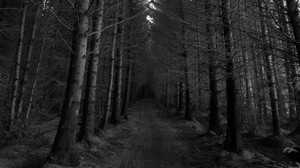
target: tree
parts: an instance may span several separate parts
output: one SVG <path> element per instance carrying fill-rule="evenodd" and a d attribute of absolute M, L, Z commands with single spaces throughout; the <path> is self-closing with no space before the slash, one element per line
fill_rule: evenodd
<path fill-rule="evenodd" d="M 123 23 L 122 25 L 118 25 L 118 28 L 116 38 L 118 38 L 120 40 L 120 44 L 117 46 L 116 51 L 116 56 L 115 56 L 117 60 L 116 69 L 116 73 L 114 83 L 114 87 L 113 106 L 111 120 L 112 123 L 116 125 L 120 123 L 121 121 L 121 104 L 122 88 L 123 68 L 124 47 L 125 31 L 125 24 Z M 124 21 L 124 20 L 126 16 L 126 1 L 124 0 L 121 9 L 115 9 L 117 10 L 121 10 L 120 12 L 120 16 L 116 16 L 118 17 L 118 22 Z"/>
<path fill-rule="evenodd" d="M 186 102 L 185 111 L 185 119 L 188 120 L 192 120 L 193 116 L 192 117 L 192 112 L 190 108 L 190 90 L 189 71 L 189 61 L 188 54 L 186 50 L 186 27 L 185 23 L 179 23 L 181 24 L 180 29 L 180 37 L 181 43 L 180 41 L 181 52 L 180 56 L 181 56 L 185 63 L 183 69 L 185 88 L 185 104 Z M 178 8 L 179 8 L 178 14 L 180 19 L 184 21 L 185 20 L 184 5 L 182 0 L 179 0 Z"/>
<path fill-rule="evenodd" d="M 236 91 L 233 60 L 231 49 L 231 37 L 230 35 L 231 31 L 229 17 L 229 1 L 227 0 L 222 0 L 221 3 L 222 18 L 223 24 L 223 32 L 225 44 L 226 62 L 226 87 L 227 109 L 227 131 L 226 138 L 224 143 L 224 147 L 225 149 L 230 151 L 239 153 L 242 150 L 241 141 L 239 122 L 239 115 L 237 110 L 236 109 Z"/>
<path fill-rule="evenodd" d="M 209 85 L 210 93 L 210 113 L 209 128 L 209 132 L 211 131 L 217 134 L 220 134 L 222 130 L 221 130 L 219 113 L 219 109 L 218 94 L 217 87 L 216 72 L 217 68 L 215 64 L 216 64 L 215 54 L 214 50 L 215 50 L 214 38 L 214 34 L 212 24 L 212 5 L 210 1 L 211 0 L 206 0 L 206 9 L 207 19 L 206 30 L 208 37 L 207 49 L 207 53 L 209 58 L 209 77 L 210 87 Z"/>
<path fill-rule="evenodd" d="M 10 116 L 10 121 L 9 128 L 7 129 L 11 130 L 14 124 L 15 119 L 16 115 L 16 110 L 17 102 L 18 92 L 20 81 L 20 69 L 21 59 L 23 47 L 24 34 L 26 17 L 28 5 L 28 1 L 26 0 L 22 3 L 24 3 L 22 17 L 20 25 L 19 37 L 16 55 L 15 62 L 14 76 L 13 81 L 12 92 L 12 96 Z"/>
<path fill-rule="evenodd" d="M 34 95 L 36 90 L 38 78 L 38 76 L 40 72 L 41 63 L 44 50 L 45 44 L 46 33 L 44 33 L 43 38 L 41 49 L 39 55 L 38 61 L 37 63 L 37 67 L 35 73 L 34 82 L 31 88 L 29 102 L 26 112 L 25 121 L 25 126 L 27 126 L 28 125 L 29 117 L 33 104 Z"/>
<path fill-rule="evenodd" d="M 133 22 L 132 21 L 128 21 L 130 22 L 125 26 L 127 34 L 126 41 L 127 39 L 127 46 L 128 48 L 126 50 L 127 60 L 127 64 L 125 78 L 125 87 L 124 85 L 125 90 L 124 91 L 123 102 L 121 110 L 121 115 L 125 118 L 123 119 L 128 119 L 128 114 L 127 109 L 129 104 L 130 94 L 132 91 L 130 88 L 130 84 L 132 80 L 132 69 L 133 63 L 132 63 L 134 58 L 130 48 L 128 47 L 130 47 L 132 43 L 130 41 L 132 36 L 131 33 L 132 26 Z M 130 17 L 134 15 L 134 5 L 132 0 L 130 0 L 129 2 L 128 0 L 128 5 L 127 7 L 129 11 L 128 12 L 128 17 Z M 125 31 L 124 29 L 123 31 Z"/>
<path fill-rule="evenodd" d="M 107 92 L 107 100 L 103 117 L 101 125 L 102 129 L 104 129 L 108 120 L 111 108 L 112 98 L 113 90 L 115 67 L 115 59 L 117 40 L 118 24 L 115 24 L 114 27 L 112 41 L 111 54 L 110 63 L 109 80 L 108 78 L 109 82 Z M 115 17 L 115 23 L 119 22 L 118 21 L 119 10 L 119 5 L 117 2 Z"/>
<path fill-rule="evenodd" d="M 276 136 L 280 136 L 280 129 L 278 111 L 278 104 L 276 100 L 276 92 L 273 80 L 273 77 L 271 63 L 270 57 L 268 51 L 266 35 L 265 21 L 262 16 L 261 18 L 261 23 L 260 21 L 261 27 L 262 38 L 263 48 L 264 58 L 266 73 L 267 78 L 268 82 L 268 90 L 270 98 L 271 104 L 273 124 L 273 135 Z M 261 15 L 263 15 L 262 6 L 261 7 L 262 3 L 259 1 L 258 0 L 259 6 L 259 8 Z"/>
<path fill-rule="evenodd" d="M 90 0 L 79 0 L 78 3 L 78 9 L 76 9 L 75 22 L 74 26 L 73 35 L 72 47 L 73 51 L 71 57 L 69 68 L 69 72 L 64 102 L 61 112 L 61 117 L 52 149 L 47 159 L 47 163 L 55 163 L 60 165 L 71 166 L 75 166 L 79 164 L 80 159 L 78 153 L 76 149 L 76 139 L 77 118 L 79 113 L 82 90 L 86 60 L 88 35 L 89 21 L 89 13 Z"/>
<path fill-rule="evenodd" d="M 183 102 L 183 94 L 184 96 L 183 91 L 183 84 L 184 86 L 183 82 L 179 82 L 178 87 L 178 100 L 177 113 L 181 112 L 183 109 L 183 105 L 184 107 Z"/>
<path fill-rule="evenodd" d="M 286 0 L 287 8 L 288 15 L 289 19 L 293 32 L 294 37 L 294 41 L 293 41 L 297 51 L 298 61 L 300 64 L 300 43 L 299 45 L 300 39 L 300 14 L 298 6 L 299 6 L 299 2 L 295 0 Z M 300 129 L 300 106 L 300 99 L 299 92 L 298 88 L 295 88 L 296 92 L 295 94 L 297 114 L 297 126 L 293 133 L 298 133 Z M 287 28 L 285 25 L 284 28 L 285 34 L 287 30 Z M 287 46 L 289 47 L 289 43 Z M 295 76 L 294 74 L 293 76 Z M 295 83 L 294 85 L 296 85 Z"/>
<path fill-rule="evenodd" d="M 100 49 L 100 41 L 101 33 L 103 18 L 104 4 L 104 0 L 97 0 L 96 3 L 96 8 L 97 12 L 96 13 L 93 17 L 93 27 L 92 29 L 94 34 L 92 37 L 90 51 L 91 49 L 91 54 L 89 58 L 89 62 L 87 70 L 87 80 L 85 97 L 83 107 L 82 126 L 81 124 L 79 140 L 81 141 L 85 141 L 90 142 L 92 137 L 94 133 L 94 125 L 95 105 L 96 97 L 97 83 L 97 79 L 99 63 Z"/>
<path fill-rule="evenodd" d="M 300 43 L 299 45 L 300 37 L 300 14 L 298 6 L 299 6 L 298 1 L 294 0 L 286 0 L 288 14 L 290 22 L 292 27 L 295 40 L 294 45 L 295 43 L 297 51 L 298 56 L 298 60 L 300 64 Z"/>
<path fill-rule="evenodd" d="M 29 76 L 28 72 L 30 68 L 30 63 L 33 51 L 34 42 L 36 37 L 36 33 L 38 24 L 38 21 L 40 13 L 40 8 L 38 3 L 36 3 L 35 8 L 35 15 L 33 20 L 32 29 L 31 35 L 28 47 L 26 58 L 25 67 L 21 76 L 20 74 L 22 81 L 21 79 L 20 85 L 19 102 L 17 107 L 18 107 L 16 115 L 16 119 L 20 122 L 20 116 L 23 110 L 23 105 L 25 97 L 26 87 L 27 89 L 27 84 Z"/>

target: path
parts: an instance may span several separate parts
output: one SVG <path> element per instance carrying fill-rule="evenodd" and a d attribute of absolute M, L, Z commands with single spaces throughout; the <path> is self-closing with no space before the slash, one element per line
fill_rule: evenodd
<path fill-rule="evenodd" d="M 128 156 L 126 156 L 121 166 L 121 168 L 176 168 L 182 167 L 180 161 L 179 156 L 176 156 L 176 147 L 174 147 L 175 141 L 174 135 L 175 135 L 173 128 L 167 122 L 160 117 L 159 118 L 160 112 L 150 101 L 145 101 L 141 107 L 140 105 L 139 116 L 140 121 L 138 127 L 137 134 L 135 135 L 131 145 L 129 149 Z"/>
<path fill-rule="evenodd" d="M 262 162 L 261 159 L 248 159 L 248 157 L 231 153 L 226 153 L 221 154 L 222 144 L 225 138 L 221 136 L 213 136 L 206 133 L 204 126 L 196 122 L 185 121 L 182 116 L 174 115 L 174 112 L 165 112 L 156 107 L 152 101 L 144 101 L 138 105 L 133 113 L 138 121 L 135 125 L 136 130 L 133 137 L 129 140 L 129 144 L 121 160 L 121 166 L 114 166 L 121 168 L 201 168 L 263 168 L 270 167 L 269 162 Z"/>

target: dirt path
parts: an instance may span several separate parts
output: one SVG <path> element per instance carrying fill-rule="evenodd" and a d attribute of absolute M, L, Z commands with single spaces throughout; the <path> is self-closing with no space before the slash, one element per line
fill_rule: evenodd
<path fill-rule="evenodd" d="M 270 167 L 268 163 L 263 163 L 258 159 L 247 159 L 246 157 L 235 154 L 232 154 L 220 155 L 221 150 L 224 137 L 220 136 L 212 136 L 206 133 L 205 126 L 197 122 L 192 122 L 184 120 L 182 116 L 175 115 L 174 112 L 168 112 L 158 108 L 150 101 L 144 101 L 135 107 L 137 107 L 132 114 L 134 114 L 137 122 L 134 127 L 136 129 L 134 134 L 130 140 L 119 165 L 114 167 L 127 168 L 210 168 L 263 168 Z"/>
<path fill-rule="evenodd" d="M 137 132 L 132 141 L 132 143 L 128 151 L 127 155 L 123 161 L 121 168 L 170 168 L 168 167 L 177 168 L 182 167 L 179 159 L 174 150 L 176 150 L 175 144 L 174 131 L 172 127 L 164 120 L 159 117 L 159 112 L 150 101 L 145 101 L 141 107 L 139 115 L 139 123 Z"/>

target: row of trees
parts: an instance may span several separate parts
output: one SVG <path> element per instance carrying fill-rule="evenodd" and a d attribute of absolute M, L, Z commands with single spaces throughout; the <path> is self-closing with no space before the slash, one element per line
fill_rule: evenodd
<path fill-rule="evenodd" d="M 114 124 L 119 124 L 123 118 L 128 118 L 127 107 L 139 98 L 151 95 L 163 101 L 167 107 L 175 106 L 180 114 L 183 110 L 185 119 L 191 120 L 200 114 L 194 111 L 210 111 L 209 133 L 222 134 L 221 118 L 227 115 L 227 124 L 226 139 L 224 143 L 225 149 L 235 152 L 242 152 L 240 129 L 257 133 L 266 125 L 272 127 L 274 136 L 281 137 L 280 124 L 293 121 L 298 125 L 293 133 L 298 134 L 300 119 L 297 76 L 299 70 L 300 38 L 298 0 L 242 0 L 236 1 L 218 0 L 154 0 L 150 1 L 128 0 L 91 0 L 29 1 L 5 0 L 0 3 L 1 41 L 1 69 L 2 103 L 2 129 L 11 134 L 26 126 L 45 110 L 58 114 L 61 118 L 53 147 L 47 159 L 47 163 L 57 163 L 63 165 L 76 165 L 80 159 L 76 149 L 77 141 L 91 143 L 95 128 L 104 128 L 108 121 Z"/>
<path fill-rule="evenodd" d="M 137 56 L 145 54 L 144 46 L 146 46 L 147 31 L 146 12 L 146 2 L 134 0 L 117 0 L 113 1 L 103 0 L 62 0 L 58 1 L 46 0 L 29 0 L 15 1 L 5 0 L 1 2 L 0 12 L 1 28 L 1 48 L 0 52 L 2 60 L 1 84 L 4 88 L 2 93 L 3 111 L 2 130 L 10 135 L 16 134 L 31 123 L 50 113 L 54 113 L 60 116 L 60 120 L 55 139 L 52 149 L 47 159 L 47 163 L 53 163 L 70 166 L 77 165 L 80 161 L 76 143 L 81 142 L 91 144 L 96 129 L 104 129 L 108 122 L 116 125 L 121 123 L 123 119 L 128 119 L 128 107 L 136 101 L 138 97 L 144 94 L 138 94 L 138 87 L 145 83 L 136 81 L 143 65 Z M 18 40 L 17 47 L 14 41 Z"/>
<path fill-rule="evenodd" d="M 153 23 L 151 29 L 153 43 L 152 48 L 153 55 L 159 55 L 158 59 L 165 67 L 163 71 L 165 78 L 156 90 L 163 90 L 159 96 L 165 103 L 166 107 L 175 106 L 178 112 L 184 111 L 185 118 L 189 120 L 200 115 L 194 111 L 210 111 L 209 133 L 220 134 L 224 131 L 221 127 L 221 119 L 227 115 L 227 122 L 226 139 L 224 143 L 225 149 L 235 152 L 242 152 L 240 130 L 258 134 L 266 127 L 272 127 L 274 137 L 282 137 L 281 124 L 297 123 L 296 129 L 291 134 L 299 134 L 299 90 L 297 80 L 299 69 L 299 26 L 299 5 L 297 0 L 276 0 L 272 1 L 266 0 L 219 1 L 211 0 L 200 1 L 194 0 L 186 1 L 182 0 L 172 1 L 165 0 L 163 1 L 153 1 L 152 10 Z"/>

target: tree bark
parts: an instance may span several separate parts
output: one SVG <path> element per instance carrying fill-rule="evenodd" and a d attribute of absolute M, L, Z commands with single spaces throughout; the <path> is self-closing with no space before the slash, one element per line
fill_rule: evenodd
<path fill-rule="evenodd" d="M 261 17 L 260 24 L 262 36 L 261 35 L 263 46 L 264 59 L 265 65 L 265 69 L 268 82 L 268 91 L 270 98 L 272 114 L 273 135 L 274 136 L 280 136 L 280 128 L 278 112 L 278 104 L 276 94 L 276 87 L 275 89 L 273 78 L 271 61 L 269 56 L 267 44 L 268 42 L 266 38 L 266 32 L 265 21 L 263 17 L 263 13 L 264 13 L 262 5 L 261 0 L 258 0 L 259 4 L 259 10 Z"/>
<path fill-rule="evenodd" d="M 258 66 L 257 57 L 255 50 L 255 47 L 253 43 L 251 43 L 251 57 L 253 61 L 254 77 L 255 77 L 254 82 L 255 90 L 256 94 L 254 94 L 254 97 L 258 97 L 257 100 L 257 105 L 258 107 L 253 109 L 255 110 L 257 109 L 259 113 L 259 119 L 256 119 L 256 121 L 257 125 L 254 126 L 254 130 L 252 130 L 256 133 L 259 126 L 263 124 L 264 120 L 263 115 L 263 109 L 262 105 L 264 104 L 261 102 L 266 100 L 261 100 L 262 96 L 263 97 L 260 85 L 261 81 L 261 75 L 258 68 L 259 67 L 261 66 Z M 257 118 L 255 113 L 254 116 L 256 118 Z M 252 99 L 255 100 L 255 98 Z"/>
<path fill-rule="evenodd" d="M 130 95 L 130 85 L 132 78 L 132 61 L 134 61 L 130 59 L 133 59 L 131 55 L 132 55 L 131 49 L 129 48 L 131 44 L 129 41 L 131 37 L 131 31 L 132 21 L 129 21 L 128 25 L 127 26 L 127 46 L 128 48 L 126 49 L 127 57 L 127 64 L 126 71 L 125 84 L 124 88 L 125 88 L 123 97 L 123 101 L 121 111 L 121 115 L 125 118 L 123 119 L 128 119 L 128 110 Z M 130 0 L 126 3 L 128 3 L 129 17 L 133 16 L 134 15 L 133 4 L 132 0 Z"/>
<path fill-rule="evenodd" d="M 122 59 L 123 55 L 122 53 L 123 51 L 119 48 L 117 46 L 116 51 L 116 53 L 115 58 L 116 56 L 117 63 L 115 66 L 115 72 L 116 70 L 114 81 L 113 97 L 112 101 L 112 105 L 111 122 L 112 124 L 116 125 L 120 124 L 121 120 L 120 112 L 121 98 L 122 77 Z"/>
<path fill-rule="evenodd" d="M 132 70 L 131 79 L 130 88 L 129 97 L 130 97 L 129 101 L 130 105 L 134 104 L 135 102 L 135 67 L 134 65 L 136 64 L 132 63 L 131 72 Z"/>
<path fill-rule="evenodd" d="M 299 64 L 300 62 L 300 14 L 298 6 L 299 6 L 298 1 L 299 0 L 286 0 L 288 14 L 290 22 L 292 27 L 295 40 L 296 49 L 297 51 Z"/>
<path fill-rule="evenodd" d="M 242 151 L 241 138 L 240 133 L 239 114 L 237 110 L 236 109 L 236 87 L 234 73 L 234 69 L 232 53 L 231 48 L 232 46 L 230 33 L 231 35 L 231 30 L 229 18 L 229 1 L 227 0 L 222 0 L 221 3 L 221 7 L 222 15 L 224 39 L 225 43 L 226 61 L 226 84 L 227 106 L 227 131 L 226 138 L 224 144 L 224 148 L 229 151 L 239 153 Z"/>
<path fill-rule="evenodd" d="M 27 89 L 27 84 L 29 76 L 29 71 L 31 64 L 30 64 L 32 56 L 34 42 L 35 42 L 37 28 L 38 24 L 38 20 L 40 8 L 37 2 L 36 7 L 35 15 L 32 26 L 33 25 L 30 39 L 28 47 L 27 55 L 26 59 L 25 66 L 21 79 L 22 79 L 20 83 L 20 89 L 19 100 L 18 109 L 16 114 L 16 118 L 20 123 L 20 116 L 23 110 L 23 105 L 25 97 L 26 87 Z"/>
<path fill-rule="evenodd" d="M 179 91 L 180 93 L 179 88 L 180 83 L 176 83 L 176 88 L 175 101 L 176 109 L 180 108 L 179 107 Z"/>
<path fill-rule="evenodd" d="M 296 47 L 298 58 L 298 63 L 300 63 L 300 14 L 298 6 L 299 6 L 299 1 L 295 0 L 284 0 L 286 1 L 288 14 L 289 20 L 293 30 L 293 33 L 295 41 L 294 43 Z M 296 128 L 293 132 L 293 134 L 297 134 L 300 133 L 300 99 L 299 88 L 295 88 L 296 92 L 295 95 L 297 118 L 297 124 Z M 297 85 L 296 83 L 295 85 Z"/>
<path fill-rule="evenodd" d="M 115 67 L 115 57 L 117 45 L 117 35 L 118 27 L 117 23 L 114 27 L 113 36 L 112 46 L 111 50 L 110 67 L 109 78 L 109 82 L 107 92 L 107 101 L 106 105 L 105 110 L 102 121 L 101 126 L 102 129 L 105 129 L 106 124 L 108 120 L 109 114 L 111 109 L 111 105 L 112 99 L 113 90 Z M 118 21 L 119 9 L 118 11 L 119 5 L 120 4 L 117 4 L 115 18 L 115 23 L 119 22 Z"/>
<path fill-rule="evenodd" d="M 25 24 L 27 11 L 28 5 L 28 1 L 26 0 L 24 3 L 22 17 L 20 25 L 19 38 L 17 50 L 16 55 L 15 69 L 13 82 L 12 91 L 11 112 L 10 110 L 10 121 L 8 129 L 11 130 L 14 124 L 15 119 L 16 115 L 16 111 L 18 92 L 20 80 L 20 69 L 21 59 L 23 47 L 24 34 L 25 28 Z"/>
<path fill-rule="evenodd" d="M 82 95 L 82 89 L 86 62 L 87 46 L 88 37 L 89 19 L 89 14 L 88 10 L 90 5 L 90 0 L 78 0 L 78 7 L 77 12 L 75 15 L 75 19 L 76 21 L 74 25 L 73 38 L 72 47 L 73 51 L 71 56 L 68 79 L 67 84 L 65 97 L 63 105 L 61 112 L 61 117 L 52 149 L 46 161 L 48 163 L 54 163 L 59 165 L 68 166 L 75 166 L 79 165 L 80 161 L 79 155 L 76 146 L 76 137 L 77 119 L 80 108 L 80 104 Z"/>
<path fill-rule="evenodd" d="M 178 93 L 179 91 L 178 96 L 178 106 L 177 111 L 178 115 L 182 110 L 183 112 L 183 86 L 184 88 L 183 84 L 184 86 L 183 82 L 180 82 L 178 88 Z"/>
<path fill-rule="evenodd" d="M 29 117 L 31 110 L 31 108 L 33 104 L 33 100 L 36 88 L 36 87 L 38 80 L 39 70 L 40 72 L 41 60 L 43 55 L 44 47 L 45 43 L 46 33 L 44 33 L 43 38 L 42 45 L 38 60 L 37 65 L 36 71 L 35 74 L 34 82 L 31 89 L 30 94 L 29 103 L 26 111 L 25 124 L 25 128 L 28 124 Z"/>
<path fill-rule="evenodd" d="M 165 101 L 165 107 L 168 108 L 170 103 L 169 98 L 170 91 L 169 90 L 169 71 L 167 68 L 165 74 L 166 75 L 165 78 L 166 76 L 165 90 L 166 88 L 165 93 L 165 98 L 164 103 Z"/>
<path fill-rule="evenodd" d="M 128 60 L 128 64 L 126 70 L 125 87 L 123 99 L 122 109 L 121 110 L 121 115 L 125 118 L 123 119 L 128 119 L 128 115 L 127 110 L 129 102 L 130 94 L 129 95 L 130 91 L 130 85 L 132 76 L 130 75 L 132 75 L 131 70 L 132 72 L 132 64 L 130 58 L 131 58 L 130 55 L 131 54 L 130 50 L 127 50 L 127 57 L 129 61 Z"/>
<path fill-rule="evenodd" d="M 182 41 L 180 45 L 181 45 L 181 57 L 183 58 L 184 62 L 184 66 L 183 70 L 185 87 L 185 104 L 186 102 L 185 111 L 185 119 L 188 120 L 192 120 L 193 116 L 192 117 L 192 112 L 190 108 L 190 90 L 189 71 L 189 59 L 188 54 L 186 50 L 186 27 L 185 23 L 179 23 L 181 24 L 180 31 L 181 41 Z M 184 5 L 182 0 L 179 0 L 179 17 L 181 20 L 185 20 L 185 16 Z"/>
<path fill-rule="evenodd" d="M 214 33 L 212 29 L 212 5 L 210 1 L 211 0 L 206 0 L 206 9 L 207 17 L 206 32 L 208 36 L 207 53 L 208 53 L 209 61 L 209 80 L 210 86 L 209 84 L 210 94 L 210 111 L 209 128 L 208 132 L 214 132 L 212 133 L 220 134 L 222 131 L 220 124 L 218 94 L 217 85 L 216 74 L 217 68 L 215 65 L 215 60 L 216 62 L 215 56 L 215 52 Z"/>
<path fill-rule="evenodd" d="M 122 93 L 121 95 L 122 90 L 123 66 L 124 46 L 125 32 L 125 24 L 123 23 L 122 25 L 118 25 L 118 29 L 117 36 L 119 36 L 120 42 L 119 47 L 117 47 L 116 56 L 117 60 L 116 71 L 114 90 L 114 97 L 112 114 L 111 119 L 112 124 L 116 124 L 114 125 L 120 124 L 121 120 L 121 100 Z M 122 17 L 118 18 L 119 23 L 120 22 L 124 20 L 126 16 L 125 14 L 126 10 L 126 2 L 125 0 L 123 1 L 122 12 Z"/>
<path fill-rule="evenodd" d="M 85 95 L 83 107 L 83 111 L 82 122 L 80 130 L 79 141 L 84 141 L 89 143 L 91 140 L 91 138 L 94 134 L 94 122 L 96 94 L 97 84 L 98 69 L 99 65 L 100 47 L 100 42 L 101 32 L 103 20 L 104 0 L 97 0 L 96 2 L 97 12 L 93 17 L 93 27 L 92 29 L 95 34 L 92 37 L 91 46 L 90 51 L 91 49 L 91 54 L 89 58 L 89 62 L 87 72 L 86 94 Z"/>

